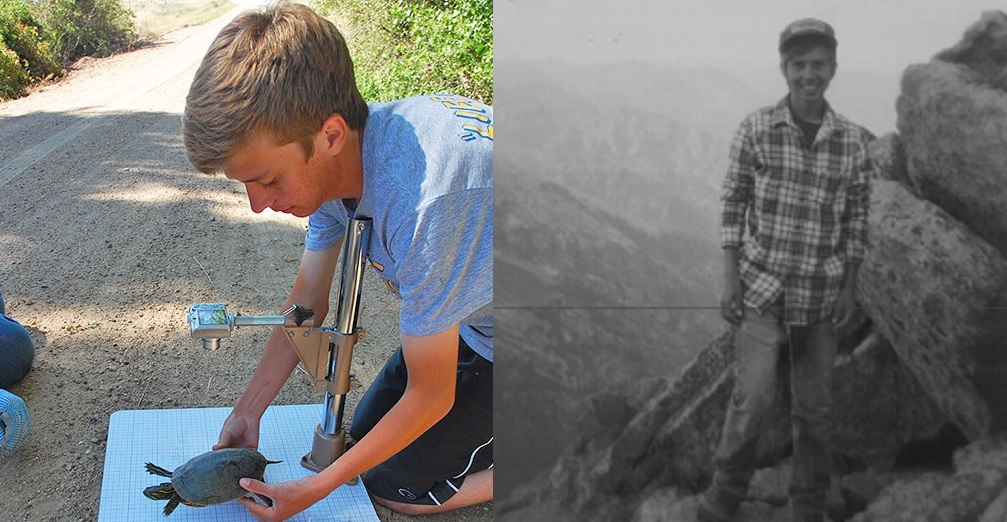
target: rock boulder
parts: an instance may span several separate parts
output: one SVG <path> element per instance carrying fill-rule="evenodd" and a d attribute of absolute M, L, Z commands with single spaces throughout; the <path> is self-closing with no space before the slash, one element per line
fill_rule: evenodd
<path fill-rule="evenodd" d="M 937 59 L 925 64 L 912 65 L 905 71 L 897 104 L 898 121 L 897 126 L 907 159 L 907 171 L 914 192 L 942 208 L 1002 252 L 1007 253 L 1007 188 L 1007 100 L 1003 75 L 1007 70 L 1007 16 L 1002 13 L 987 13 L 982 20 L 966 33 L 966 39 L 956 47 L 937 55 Z"/>
<path fill-rule="evenodd" d="M 1007 421 L 1007 411 L 1001 398 L 1007 396 L 1005 335 L 1007 295 L 1007 263 L 999 252 L 938 207 L 915 197 L 898 183 L 877 180 L 874 185 L 869 221 L 870 247 L 860 272 L 859 297 L 868 314 L 908 368 L 945 414 L 972 440 L 979 439 Z"/>
<path fill-rule="evenodd" d="M 852 522 L 960 522 L 970 521 L 991 522 L 1004 520 L 1003 516 L 1007 511 L 1007 501 L 1004 497 L 1007 486 L 1007 442 L 1001 436 L 980 440 L 955 452 L 953 469 L 949 471 L 929 471 L 904 478 L 884 489 L 866 510 L 852 518 Z"/>
<path fill-rule="evenodd" d="M 978 80 L 991 86 L 1007 91 L 1007 14 L 1001 11 L 989 11 L 982 14 L 980 20 L 968 29 L 960 42 L 953 47 L 938 53 L 933 60 L 964 65 L 974 72 Z"/>

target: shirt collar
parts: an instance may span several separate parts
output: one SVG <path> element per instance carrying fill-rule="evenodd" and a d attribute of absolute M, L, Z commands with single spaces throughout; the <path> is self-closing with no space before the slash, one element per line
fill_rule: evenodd
<path fill-rule="evenodd" d="M 789 98 L 789 94 L 781 99 L 772 111 L 771 120 L 771 125 L 774 127 L 781 125 L 787 125 L 796 129 L 798 127 L 792 116 L 788 103 Z M 845 124 L 832 109 L 830 104 L 826 101 L 826 106 L 821 128 L 820 133 L 821 136 L 828 136 L 832 133 L 841 131 L 845 129 Z"/>

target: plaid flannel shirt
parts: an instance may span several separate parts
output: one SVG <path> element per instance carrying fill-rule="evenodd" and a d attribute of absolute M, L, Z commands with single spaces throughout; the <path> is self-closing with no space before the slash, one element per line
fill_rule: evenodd
<path fill-rule="evenodd" d="M 846 263 L 861 263 L 866 247 L 871 165 L 866 146 L 874 138 L 867 130 L 851 122 L 828 107 L 814 143 L 808 149 L 802 146 L 802 130 L 795 124 L 785 97 L 780 103 L 757 111 L 744 120 L 735 136 L 731 147 L 729 168 L 723 184 L 721 245 L 738 248 L 740 276 L 746 305 L 761 310 L 783 297 L 785 323 L 799 325 L 812 324 L 826 318 L 831 312 L 842 285 Z M 747 223 L 748 239 L 742 239 Z"/>

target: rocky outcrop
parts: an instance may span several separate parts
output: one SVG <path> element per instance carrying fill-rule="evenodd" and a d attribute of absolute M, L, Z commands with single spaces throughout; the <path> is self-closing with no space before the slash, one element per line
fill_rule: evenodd
<path fill-rule="evenodd" d="M 901 94 L 897 102 L 898 121 L 897 126 L 907 159 L 907 173 L 915 192 L 943 209 L 1003 253 L 1007 253 L 1007 188 L 1003 167 L 1007 164 L 1007 84 L 1004 77 L 1007 54 L 1007 16 L 1002 12 L 984 13 L 981 21 L 968 31 L 966 39 L 959 45 L 940 54 L 929 63 L 910 66 L 903 76 Z"/>
<path fill-rule="evenodd" d="M 791 518 L 787 505 L 791 461 L 785 458 L 773 467 L 759 470 L 753 478 L 746 501 L 742 503 L 735 517 L 735 522 L 790 522 Z M 913 475 L 894 473 L 871 474 L 865 473 L 854 473 L 846 476 L 830 491 L 827 500 L 827 511 L 831 521 L 846 520 L 855 511 L 863 511 L 865 497 L 875 498 L 879 492 L 900 478 Z M 630 520 L 634 522 L 695 522 L 698 498 L 687 489 L 676 487 L 670 487 L 658 491 L 641 502 Z"/>
<path fill-rule="evenodd" d="M 939 53 L 934 57 L 934 61 L 960 64 L 975 72 L 975 79 L 992 87 L 1007 91 L 1007 14 L 1000 11 L 990 11 L 983 14 L 980 20 L 966 31 L 961 41 L 953 47 Z"/>
<path fill-rule="evenodd" d="M 1007 519 L 1007 445 L 1003 435 L 971 444 L 956 451 L 951 466 L 946 470 L 935 471 L 915 470 L 878 473 L 852 473 L 844 477 L 829 497 L 829 519 L 834 522 L 845 520 L 852 522 L 1001 522 Z M 789 522 L 790 518 L 786 503 L 790 464 L 786 459 L 773 467 L 761 470 L 752 481 L 748 500 L 741 506 L 734 522 Z M 685 488 L 667 487 L 656 492 L 639 503 L 629 520 L 636 522 L 695 522 L 698 498 Z"/>
<path fill-rule="evenodd" d="M 680 376 L 639 407 L 638 413 L 617 433 L 603 431 L 602 425 L 584 430 L 586 440 L 562 460 L 549 477 L 549 489 L 535 483 L 514 500 L 498 504 L 496 513 L 502 517 L 519 510 L 519 505 L 539 505 L 546 500 L 562 503 L 567 511 L 578 513 L 577 520 L 625 520 L 636 503 L 673 485 L 685 491 L 698 491 L 707 485 L 714 469 L 712 461 L 733 384 L 733 333 L 727 330 L 719 339 L 702 351 Z M 901 365 L 890 345 L 868 324 L 849 338 L 834 370 L 834 423 L 833 444 L 843 469 L 889 469 L 907 442 L 931 437 L 948 421 L 919 386 L 915 378 Z M 789 451 L 789 411 L 787 392 L 781 389 L 777 408 L 767 421 L 759 444 L 760 464 L 769 468 Z M 621 401 L 608 397 L 606 411 Z"/>
<path fill-rule="evenodd" d="M 904 185 L 910 185 L 905 164 L 905 152 L 898 134 L 891 132 L 878 138 L 869 144 L 868 148 L 873 164 L 874 179 L 885 179 L 898 182 Z"/>
<path fill-rule="evenodd" d="M 1007 330 L 1002 308 L 1007 302 L 1007 263 L 999 252 L 937 206 L 916 197 L 896 182 L 881 180 L 874 182 L 870 215 L 870 248 L 860 271 L 859 299 L 874 323 L 894 348 L 900 359 L 919 381 L 925 391 L 971 440 L 982 438 L 1007 420 L 1007 412 L 1000 406 L 998 398 L 1007 396 L 1007 382 L 1000 374 L 1007 364 L 1007 352 L 1003 345 Z"/>
<path fill-rule="evenodd" d="M 1007 520 L 1007 442 L 1002 435 L 970 445 L 957 451 L 954 456 L 953 470 L 947 471 L 932 471 L 914 474 L 885 488 L 867 509 L 852 518 L 850 522 L 990 522 Z"/>
<path fill-rule="evenodd" d="M 902 363 L 889 342 L 872 326 L 866 330 L 866 335 L 851 337 L 860 341 L 848 354 L 839 355 L 834 371 L 833 388 L 834 403 L 832 440 L 837 458 L 847 465 L 837 467 L 839 472 L 868 468 L 881 471 L 890 469 L 907 442 L 933 438 L 947 422 L 947 416 L 924 391 L 912 371 Z"/>

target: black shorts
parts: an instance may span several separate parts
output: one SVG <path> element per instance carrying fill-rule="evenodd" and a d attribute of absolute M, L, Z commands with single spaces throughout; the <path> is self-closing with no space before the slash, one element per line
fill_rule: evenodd
<path fill-rule="evenodd" d="M 493 364 L 477 354 L 460 338 L 455 404 L 446 416 L 403 450 L 364 474 L 363 479 L 370 493 L 378 497 L 392 501 L 415 504 L 439 505 L 451 497 L 461 486 L 468 474 L 492 467 L 493 420 L 492 415 Z M 401 346 L 388 361 L 382 371 L 361 399 L 355 411 L 350 430 L 352 438 L 359 441 L 397 402 L 406 388 L 407 372 Z"/>

